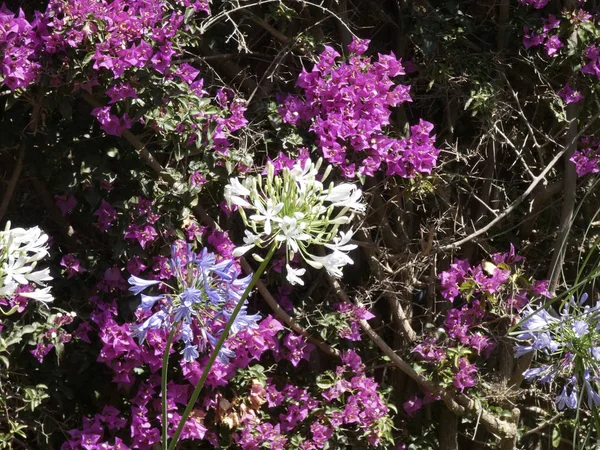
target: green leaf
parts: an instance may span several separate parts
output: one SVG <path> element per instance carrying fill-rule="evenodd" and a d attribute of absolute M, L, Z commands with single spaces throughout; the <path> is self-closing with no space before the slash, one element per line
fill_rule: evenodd
<path fill-rule="evenodd" d="M 59 110 L 63 118 L 67 120 L 71 120 L 72 116 L 72 106 L 68 100 L 62 99 L 59 105 Z"/>
<path fill-rule="evenodd" d="M 21 334 L 29 334 L 33 333 L 39 328 L 39 324 L 34 324 L 36 325 L 27 325 L 21 328 L 20 331 Z"/>
<path fill-rule="evenodd" d="M 64 354 L 65 350 L 64 344 L 60 343 L 57 343 L 54 348 L 56 352 L 57 360 L 59 363 L 62 358 Z"/>
<path fill-rule="evenodd" d="M 86 66 L 92 59 L 95 53 L 96 52 L 91 52 L 87 54 L 82 61 L 82 66 Z"/>
<path fill-rule="evenodd" d="M 553 448 L 558 448 L 562 440 L 561 432 L 559 427 L 555 426 L 552 430 L 552 444 Z"/>
<path fill-rule="evenodd" d="M 188 9 L 187 7 L 184 17 L 184 23 L 186 23 L 190 22 L 191 18 L 194 16 L 195 12 L 193 7 L 189 7 Z"/>

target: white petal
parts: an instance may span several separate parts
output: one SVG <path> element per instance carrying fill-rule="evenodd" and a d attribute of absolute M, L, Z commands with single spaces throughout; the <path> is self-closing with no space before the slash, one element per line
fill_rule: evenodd
<path fill-rule="evenodd" d="M 286 264 L 286 269 L 287 273 L 286 277 L 289 282 L 293 285 L 297 284 L 304 285 L 303 281 L 300 277 L 305 274 L 306 270 L 307 269 L 300 268 L 302 269 L 294 269 L 288 264 Z"/>
<path fill-rule="evenodd" d="M 49 292 L 51 288 L 49 287 L 43 289 L 39 289 L 35 291 L 31 292 L 23 293 L 19 293 L 20 296 L 31 298 L 38 301 L 45 303 L 52 302 L 54 299 L 52 295 Z"/>
<path fill-rule="evenodd" d="M 25 277 L 30 281 L 32 281 L 39 285 L 42 285 L 44 281 L 48 281 L 52 280 L 52 277 L 50 276 L 49 269 L 46 268 L 46 269 L 28 274 Z"/>
<path fill-rule="evenodd" d="M 248 251 L 256 245 L 254 244 L 250 244 L 252 245 L 241 246 L 234 249 L 232 253 L 234 257 L 239 257 L 243 255 Z"/>

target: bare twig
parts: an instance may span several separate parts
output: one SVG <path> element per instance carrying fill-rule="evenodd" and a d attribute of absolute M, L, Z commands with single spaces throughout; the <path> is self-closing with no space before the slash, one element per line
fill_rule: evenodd
<path fill-rule="evenodd" d="M 4 195 L 0 204 L 0 221 L 1 223 L 7 211 L 15 191 L 16 186 L 22 172 L 26 145 L 27 147 L 28 138 L 24 136 L 22 144 L 19 147 L 19 151 L 12 175 L 7 185 Z"/>
<path fill-rule="evenodd" d="M 554 166 L 569 150 L 593 123 L 600 117 L 600 113 L 597 113 L 568 144 L 560 150 L 539 175 L 535 177 L 527 189 L 510 205 L 495 218 L 486 225 L 472 233 L 466 237 L 450 244 L 439 246 L 437 250 L 444 251 L 455 249 L 485 233 L 513 212 L 533 191 L 536 187 L 546 176 Z"/>
<path fill-rule="evenodd" d="M 574 138 L 577 134 L 577 114 L 576 116 L 577 105 L 573 103 L 567 106 L 567 114 L 568 124 L 567 139 L 568 143 L 567 150 L 564 155 L 565 175 L 563 187 L 564 197 L 558 234 L 555 242 L 551 264 L 550 265 L 548 278 L 550 279 L 549 287 L 549 291 L 552 295 L 557 288 L 560 277 L 562 265 L 566 251 L 566 242 L 572 223 L 576 198 L 577 176 L 575 164 L 569 160 L 575 151 L 577 144 Z"/>
<path fill-rule="evenodd" d="M 536 427 L 530 430 L 529 430 L 522 435 L 522 437 L 524 437 L 538 433 L 540 431 L 547 426 L 552 424 L 561 417 L 563 416 L 563 412 L 560 412 L 548 420 Z"/>
<path fill-rule="evenodd" d="M 347 31 L 350 36 L 357 37 L 352 30 L 348 25 L 345 20 L 333 11 L 326 7 L 320 4 L 315 3 L 305 0 L 293 0 L 304 5 L 308 5 L 321 10 L 327 14 L 335 18 L 342 27 Z"/>
<path fill-rule="evenodd" d="M 276 39 L 280 41 L 285 44 L 290 43 L 290 38 L 285 35 L 268 23 L 253 13 L 247 11 L 248 18 L 261 27 L 272 35 Z"/>
<path fill-rule="evenodd" d="M 404 337 L 409 343 L 416 341 L 417 337 L 416 333 L 412 327 L 406 313 L 403 308 L 398 296 L 393 294 L 390 288 L 390 293 L 386 294 L 392 313 L 395 323 L 401 331 Z M 379 252 L 376 246 L 372 245 L 367 245 L 363 249 L 367 255 L 367 260 L 372 272 L 379 281 L 384 282 L 386 277 L 382 272 Z M 372 244 L 364 230 L 360 229 L 358 233 L 363 241 Z M 329 277 L 337 291 L 343 291 L 338 282 Z"/>

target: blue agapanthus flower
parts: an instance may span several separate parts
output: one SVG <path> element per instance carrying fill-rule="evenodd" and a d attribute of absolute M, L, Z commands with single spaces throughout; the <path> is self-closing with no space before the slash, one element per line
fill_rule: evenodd
<path fill-rule="evenodd" d="M 589 295 L 583 294 L 577 302 L 574 297 L 562 305 L 560 315 L 543 308 L 534 309 L 531 305 L 523 310 L 524 317 L 517 335 L 519 341 L 514 351 L 517 357 L 536 351 L 544 362 L 523 372 L 526 380 L 537 380 L 542 383 L 564 383 L 555 400 L 558 409 L 576 409 L 579 405 L 579 398 L 585 398 L 590 408 L 600 406 L 600 396 L 597 391 L 600 384 L 600 303 L 596 302 L 594 306 L 586 305 Z"/>
<path fill-rule="evenodd" d="M 183 249 L 175 245 L 171 249 L 172 256 L 170 261 L 173 277 L 167 283 L 156 280 L 145 280 L 132 275 L 129 279 L 130 291 L 135 294 L 141 294 L 141 302 L 137 310 L 144 319 L 141 323 L 132 327 L 133 335 L 140 343 L 144 342 L 149 331 L 158 329 L 177 330 L 173 341 L 183 343 L 181 353 L 184 360 L 190 362 L 196 359 L 209 348 L 213 348 L 220 337 L 224 326 L 251 280 L 251 276 L 239 278 L 240 272 L 233 260 L 222 260 L 217 262 L 216 256 L 205 248 L 198 254 L 193 252 L 190 245 Z M 231 328 L 232 335 L 247 328 L 256 328 L 260 317 L 256 314 L 248 314 L 246 301 Z M 147 295 L 141 292 L 152 286 L 163 287 L 164 294 Z M 219 354 L 221 359 L 226 360 L 234 355 L 224 345 Z"/>

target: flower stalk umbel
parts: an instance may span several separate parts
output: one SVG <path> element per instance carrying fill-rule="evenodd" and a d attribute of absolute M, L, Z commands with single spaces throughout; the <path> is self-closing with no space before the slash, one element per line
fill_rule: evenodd
<path fill-rule="evenodd" d="M 600 303 L 597 302 L 594 306 L 584 305 L 588 298 L 588 294 L 583 294 L 577 302 L 574 297 L 563 304 L 559 317 L 543 308 L 535 309 L 529 306 L 524 310 L 524 318 L 517 336 L 522 342 L 516 346 L 516 357 L 535 351 L 546 355 L 547 363 L 529 369 L 523 373 L 526 380 L 538 379 L 540 383 L 549 384 L 564 382 L 563 386 L 555 400 L 558 409 L 577 409 L 585 392 L 588 406 L 593 409 L 600 406 L 600 397 L 598 390 L 600 379 Z"/>
<path fill-rule="evenodd" d="M 46 282 L 52 280 L 48 269 L 35 270 L 39 261 L 48 255 L 47 245 L 48 237 L 39 227 L 35 227 L 27 229 L 19 228 L 12 228 L 9 221 L 4 231 L 0 233 L 0 297 L 9 298 L 15 295 L 26 297 L 45 303 L 53 301 L 53 297 L 50 293 L 51 288 L 46 286 Z M 36 286 L 27 292 L 27 286 Z M 9 310 L 8 314 L 13 313 Z"/>
<path fill-rule="evenodd" d="M 357 247 L 349 242 L 353 235 L 353 231 L 344 232 L 339 229 L 340 225 L 349 224 L 354 214 L 365 211 L 365 205 L 361 203 L 362 191 L 352 184 L 344 182 L 335 186 L 332 181 L 327 187 L 324 183 L 332 168 L 328 165 L 321 178 L 319 175 L 322 159 L 315 164 L 308 160 L 298 160 L 292 168 L 284 167 L 280 173 L 276 173 L 272 163 L 268 161 L 266 169 L 266 178 L 261 175 L 249 176 L 241 182 L 233 177 L 225 188 L 225 197 L 229 205 L 237 205 L 245 225 L 250 228 L 245 230 L 244 246 L 238 247 L 233 254 L 239 257 L 254 247 L 286 246 L 286 259 L 287 279 L 290 284 L 303 284 L 301 277 L 306 269 L 291 268 L 290 262 L 297 254 L 309 265 L 317 269 L 325 268 L 328 273 L 335 277 L 342 277 L 341 267 L 354 263 L 347 253 Z M 325 256 L 318 256 L 311 253 L 308 248 L 313 245 L 321 245 L 333 251 Z"/>
<path fill-rule="evenodd" d="M 256 284 L 272 258 L 277 248 L 277 245 L 272 245 L 268 253 L 261 263 L 257 271 L 253 274 L 252 278 L 241 296 L 239 301 L 232 312 L 223 330 L 219 339 L 216 343 L 210 357 L 183 413 L 179 424 L 168 447 L 168 450 L 174 450 L 188 418 L 198 398 L 202 388 L 219 353 L 224 345 L 225 341 L 235 322 L 238 315 L 242 309 L 245 301 Z M 165 416 L 162 420 L 166 420 Z"/>
<path fill-rule="evenodd" d="M 208 370 L 217 356 L 226 361 L 233 353 L 222 345 L 233 327 L 235 332 L 251 327 L 256 327 L 259 316 L 247 314 L 246 300 L 251 288 L 250 277 L 238 278 L 240 271 L 231 259 L 217 262 L 215 255 L 205 249 L 199 254 L 192 252 L 191 247 L 183 248 L 173 246 L 170 264 L 176 286 L 172 286 L 158 280 L 146 280 L 133 276 L 129 279 L 131 293 L 142 295 L 141 303 L 135 314 L 142 318 L 142 323 L 133 327 L 134 334 L 142 344 L 149 333 L 163 329 L 169 332 L 164 354 L 161 378 L 163 423 L 163 449 L 167 449 L 167 376 L 168 360 L 172 343 L 181 341 L 184 345 L 180 353 L 185 361 L 193 361 L 209 347 L 214 347 L 208 366 Z M 141 294 L 146 289 L 160 284 L 169 293 L 157 295 Z M 183 416 L 182 425 L 186 422 L 188 416 Z"/>

